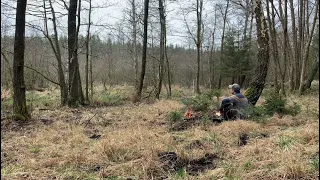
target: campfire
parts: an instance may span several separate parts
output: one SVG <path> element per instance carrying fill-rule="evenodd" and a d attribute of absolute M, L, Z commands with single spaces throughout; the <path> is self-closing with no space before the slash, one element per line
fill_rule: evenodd
<path fill-rule="evenodd" d="M 184 113 L 184 117 L 185 119 L 189 119 L 193 118 L 193 114 L 191 106 L 188 106 L 188 108 L 186 112 Z"/>

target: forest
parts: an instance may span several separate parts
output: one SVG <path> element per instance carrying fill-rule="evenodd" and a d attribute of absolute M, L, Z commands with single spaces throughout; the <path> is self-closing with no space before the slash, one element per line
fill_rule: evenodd
<path fill-rule="evenodd" d="M 112 0 L 2 0 L 1 6 L 1 178 L 8 179 L 316 179 L 319 174 L 319 0 Z M 228 85 L 237 83 L 249 104 L 247 117 L 243 120 L 227 120 L 215 122 L 222 100 L 232 95 Z"/>

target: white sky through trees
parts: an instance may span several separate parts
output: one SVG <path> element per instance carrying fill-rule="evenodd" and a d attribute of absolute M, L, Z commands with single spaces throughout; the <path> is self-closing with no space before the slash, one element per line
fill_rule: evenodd
<path fill-rule="evenodd" d="M 116 42 L 119 38 L 120 33 L 127 42 L 131 36 L 128 11 L 130 11 L 129 0 L 92 0 L 92 6 L 95 7 L 92 12 L 92 23 L 91 30 L 92 34 L 98 34 L 102 40 L 110 38 Z M 166 0 L 167 39 L 167 45 L 177 45 L 185 47 L 191 46 L 194 49 L 194 43 L 188 34 L 184 19 L 184 14 L 191 30 L 196 34 L 196 12 L 194 11 L 196 0 Z M 29 26 L 35 26 L 43 29 L 43 0 L 28 0 L 26 22 L 27 20 L 26 36 L 38 35 L 42 36 L 41 32 Z M 16 1 L 10 0 L 1 0 L 1 34 L 3 35 L 5 30 L 7 35 L 14 35 L 15 11 Z M 211 39 L 210 34 L 213 29 L 214 15 L 214 6 L 217 2 L 223 10 L 225 1 L 219 0 L 209 0 L 204 2 L 203 16 L 204 26 L 204 48 Z M 58 20 L 58 24 L 59 36 L 67 36 L 67 13 L 62 0 L 52 0 Z M 149 33 L 149 38 L 151 35 L 151 28 L 156 40 L 156 45 L 159 38 L 160 24 L 158 19 L 159 13 L 157 0 L 150 1 L 149 16 L 149 22 L 153 21 L 153 25 L 148 25 Z M 229 11 L 228 19 L 232 19 L 227 26 L 232 26 L 238 29 L 241 29 L 243 15 L 241 14 L 241 10 L 231 7 Z M 88 0 L 82 0 L 81 23 L 80 34 L 84 36 L 87 28 L 88 10 L 89 5 Z M 215 37 L 216 41 L 217 46 L 220 41 L 222 22 L 221 13 L 221 9 L 217 8 L 217 28 Z M 143 19 L 143 0 L 136 0 L 137 6 L 137 14 L 141 14 L 138 19 Z M 69 1 L 65 0 L 66 4 L 69 5 Z M 50 6 L 47 0 L 47 8 Z M 47 16 L 50 17 L 50 11 Z M 52 23 L 48 24 L 50 28 Z M 122 28 L 121 33 L 118 30 Z M 138 25 L 140 26 L 142 30 L 142 25 Z"/>

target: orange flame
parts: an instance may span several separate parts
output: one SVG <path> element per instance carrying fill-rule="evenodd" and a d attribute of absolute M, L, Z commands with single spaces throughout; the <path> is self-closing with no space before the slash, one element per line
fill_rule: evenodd
<path fill-rule="evenodd" d="M 193 114 L 191 106 L 188 106 L 188 108 L 184 115 L 184 118 L 192 118 L 193 116 Z"/>

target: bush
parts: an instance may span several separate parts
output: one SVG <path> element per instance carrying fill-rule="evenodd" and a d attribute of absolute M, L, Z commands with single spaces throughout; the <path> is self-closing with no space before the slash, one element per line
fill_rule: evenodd
<path fill-rule="evenodd" d="M 209 94 L 201 94 L 203 95 L 198 95 L 193 98 L 185 99 L 181 101 L 186 105 L 191 105 L 193 111 L 207 111 L 209 108 L 212 102 L 212 96 Z"/>
<path fill-rule="evenodd" d="M 297 115 L 301 110 L 300 104 L 299 106 L 298 104 L 294 102 L 292 106 L 288 106 L 285 110 L 285 113 L 288 114 L 292 115 L 293 116 Z"/>
<path fill-rule="evenodd" d="M 216 89 L 212 91 L 214 97 L 216 97 L 218 99 L 221 95 L 222 94 L 221 89 Z"/>
<path fill-rule="evenodd" d="M 286 115 L 288 114 L 293 116 L 297 115 L 300 111 L 301 110 L 300 105 L 296 104 L 298 103 L 293 103 L 293 105 L 287 105 L 287 100 L 277 94 L 273 93 L 269 93 L 267 94 L 266 95 L 266 100 L 263 106 L 249 106 L 249 108 L 245 112 L 249 119 L 255 121 L 263 123 L 267 122 L 266 121 L 266 117 L 269 116 L 274 115 L 272 114 L 277 113 L 280 115 Z"/>
<path fill-rule="evenodd" d="M 177 111 L 173 111 L 168 114 L 168 119 L 171 121 L 177 121 L 181 120 L 183 116 L 182 112 Z"/>
<path fill-rule="evenodd" d="M 266 100 L 263 107 L 264 107 L 265 113 L 269 115 L 273 115 L 275 112 L 279 114 L 285 114 L 286 110 L 285 111 L 285 106 L 287 102 L 286 99 L 285 99 L 279 95 L 275 93 L 270 93 L 266 98 Z"/>
<path fill-rule="evenodd" d="M 285 115 L 287 114 L 295 116 L 296 115 L 300 112 L 301 108 L 298 104 L 294 102 L 294 104 L 290 106 L 287 105 L 287 100 L 279 95 L 275 93 L 270 93 L 267 97 L 265 103 L 263 107 L 266 114 L 271 115 L 273 115 L 275 112 L 281 115 Z"/>
<path fill-rule="evenodd" d="M 249 106 L 245 112 L 244 111 L 245 115 L 246 115 L 250 117 L 261 117 L 265 116 L 266 113 L 264 107 L 262 106 Z"/>

